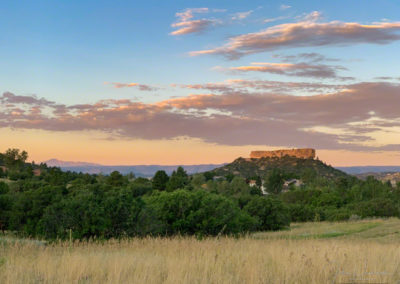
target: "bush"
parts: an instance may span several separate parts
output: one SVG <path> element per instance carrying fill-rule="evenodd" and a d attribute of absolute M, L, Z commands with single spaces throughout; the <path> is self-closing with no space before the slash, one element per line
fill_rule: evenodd
<path fill-rule="evenodd" d="M 347 208 L 326 208 L 325 211 L 325 220 L 328 221 L 345 221 L 350 219 L 351 213 Z"/>
<path fill-rule="evenodd" d="M 247 204 L 244 208 L 244 210 L 257 219 L 258 223 L 257 230 L 278 230 L 283 228 L 289 226 L 290 222 L 290 216 L 286 208 L 281 201 L 270 197 L 261 197 L 255 196 Z"/>
<path fill-rule="evenodd" d="M 314 208 L 310 206 L 306 205 L 296 204 L 289 204 L 288 207 L 290 218 L 292 222 L 303 222 L 312 221 L 314 220 L 315 212 Z"/>
<path fill-rule="evenodd" d="M 399 217 L 399 203 L 391 199 L 387 198 L 377 198 L 367 201 L 361 202 L 355 205 L 355 213 L 363 218 L 368 217 L 386 217 L 395 216 Z"/>
<path fill-rule="evenodd" d="M 168 235 L 179 234 L 191 234 L 214 235 L 221 233 L 234 234 L 254 229 L 256 224 L 256 220 L 243 211 L 232 201 L 225 197 L 203 191 L 197 191 L 177 190 L 173 192 L 158 192 L 144 199 L 146 208 L 144 213 L 145 217 L 153 222 L 157 220 L 156 224 L 162 224 L 162 228 L 157 227 L 157 231 L 152 233 L 158 233 L 161 231 Z"/>

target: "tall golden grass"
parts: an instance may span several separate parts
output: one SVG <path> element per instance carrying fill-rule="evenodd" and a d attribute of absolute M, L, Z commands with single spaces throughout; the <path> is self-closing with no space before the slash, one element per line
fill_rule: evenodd
<path fill-rule="evenodd" d="M 251 236 L 237 239 L 227 237 L 198 240 L 190 237 L 131 239 L 122 241 L 112 240 L 104 242 L 67 242 L 45 245 L 35 242 L 9 242 L 0 246 L 0 283 L 396 283 L 400 278 L 400 242 L 396 241 L 383 242 L 359 238 L 299 239 L 258 239 Z"/>

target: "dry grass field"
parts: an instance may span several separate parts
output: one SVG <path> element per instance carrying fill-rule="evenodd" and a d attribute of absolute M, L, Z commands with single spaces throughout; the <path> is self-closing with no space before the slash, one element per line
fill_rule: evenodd
<path fill-rule="evenodd" d="M 185 237 L 132 239 L 122 241 L 92 242 L 48 244 L 32 240 L 19 240 L 9 237 L 0 237 L 0 283 L 397 283 L 400 279 L 400 220 L 396 219 L 333 223 L 315 223 L 293 224 L 289 231 L 259 233 L 238 239 L 226 237 L 199 240 Z"/>

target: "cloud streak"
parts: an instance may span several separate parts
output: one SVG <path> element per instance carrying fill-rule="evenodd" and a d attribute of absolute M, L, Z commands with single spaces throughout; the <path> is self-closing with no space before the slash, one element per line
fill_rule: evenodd
<path fill-rule="evenodd" d="M 294 55 L 290 55 L 274 54 L 273 57 L 276 58 L 280 58 L 282 61 L 287 62 L 292 62 L 305 61 L 314 63 L 318 62 L 331 61 L 339 61 L 339 59 L 325 57 L 324 55 L 318 53 L 312 52 L 308 52 L 310 53 L 301 53 Z"/>
<path fill-rule="evenodd" d="M 231 19 L 234 20 L 243 20 L 247 18 L 255 11 L 251 10 L 250 10 L 248 11 L 235 13 L 232 17 Z"/>
<path fill-rule="evenodd" d="M 289 5 L 283 4 L 281 5 L 280 6 L 280 10 L 286 10 L 291 8 L 291 6 Z"/>
<path fill-rule="evenodd" d="M 306 94 L 308 95 L 314 93 L 327 93 L 336 92 L 346 88 L 346 85 L 340 84 L 311 83 L 307 82 L 289 82 L 265 80 L 256 80 L 234 79 L 230 79 L 223 82 L 199 84 L 175 85 L 183 88 L 197 90 L 206 90 L 211 92 L 224 93 L 239 92 L 244 93 L 267 92 L 272 92 L 288 94 Z"/>
<path fill-rule="evenodd" d="M 290 76 L 303 77 L 339 79 L 344 80 L 355 79 L 350 77 L 344 77 L 338 76 L 337 71 L 347 70 L 345 67 L 339 66 L 333 66 L 321 64 L 297 63 L 278 63 L 258 62 L 254 62 L 247 66 L 242 66 L 226 68 L 220 68 L 218 69 L 231 71 L 235 73 L 260 72 L 274 74 Z"/>
<path fill-rule="evenodd" d="M 134 87 L 137 88 L 142 91 L 153 91 L 158 89 L 158 88 L 148 85 L 144 84 L 134 83 L 129 83 L 111 82 L 105 82 L 105 84 L 109 84 L 118 89 L 123 88 L 130 88 Z"/>
<path fill-rule="evenodd" d="M 387 44 L 400 39 L 400 22 L 381 22 L 369 24 L 364 24 L 353 22 L 342 22 L 338 21 L 324 22 L 319 22 L 320 16 L 319 12 L 313 12 L 300 21 L 295 23 L 287 23 L 273 26 L 258 32 L 231 37 L 225 45 L 211 49 L 195 51 L 190 52 L 189 55 L 194 56 L 212 54 L 224 56 L 229 59 L 237 59 L 245 55 L 286 48 L 299 47 L 324 46 L 331 45 L 342 46 L 366 43 L 373 44 Z"/>

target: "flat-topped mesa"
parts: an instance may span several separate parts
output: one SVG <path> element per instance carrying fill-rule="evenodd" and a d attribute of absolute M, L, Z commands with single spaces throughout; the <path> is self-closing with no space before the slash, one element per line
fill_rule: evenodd
<path fill-rule="evenodd" d="M 250 158 L 257 158 L 255 159 L 264 158 L 270 158 L 274 157 L 281 158 L 285 156 L 289 156 L 304 159 L 314 159 L 316 155 L 316 153 L 315 149 L 309 148 L 306 148 L 302 149 L 281 150 L 269 151 L 252 151 L 250 154 Z"/>

